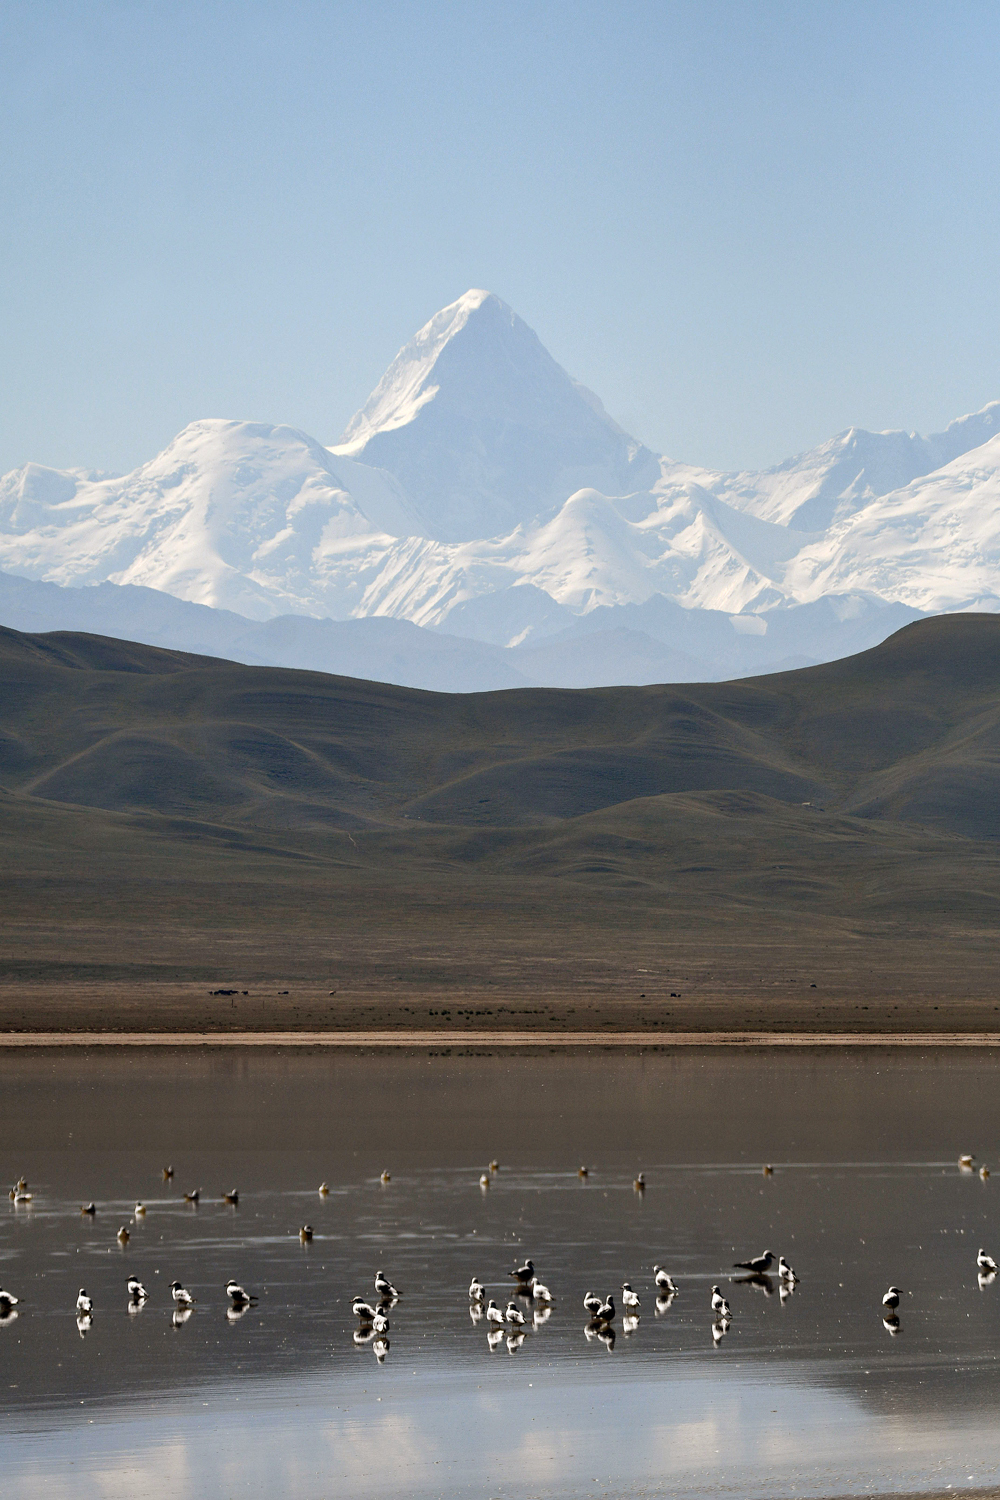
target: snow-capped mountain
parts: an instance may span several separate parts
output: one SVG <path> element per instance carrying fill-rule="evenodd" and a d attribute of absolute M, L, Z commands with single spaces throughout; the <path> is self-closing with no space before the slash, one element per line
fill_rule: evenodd
<path fill-rule="evenodd" d="M 380 617 L 519 653 L 516 680 L 564 679 L 625 680 L 667 665 L 704 676 L 835 656 L 874 642 L 920 611 L 1000 607 L 1000 402 L 932 434 L 848 432 L 765 473 L 721 474 L 657 457 L 617 427 L 593 396 L 551 359 L 533 332 L 497 297 L 474 290 L 437 314 L 398 355 L 370 399 L 331 449 L 291 427 L 215 419 L 192 423 L 158 456 L 125 477 L 28 465 L 0 479 L 0 571 L 71 588 L 102 583 L 133 590 L 121 608 L 141 629 L 150 590 L 259 622 L 293 617 L 345 622 Z M 280 627 L 303 637 L 306 666 L 333 638 L 301 624 Z M 405 650 L 423 652 L 422 638 L 409 635 Z"/>

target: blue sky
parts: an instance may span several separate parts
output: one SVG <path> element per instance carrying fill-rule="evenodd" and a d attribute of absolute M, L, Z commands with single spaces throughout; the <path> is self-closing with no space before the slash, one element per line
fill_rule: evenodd
<path fill-rule="evenodd" d="M 727 468 L 773 463 L 847 426 L 936 428 L 1000 395 L 1000 123 L 996 84 L 1000 10 L 995 4 L 845 3 L 385 4 L 0 0 L 0 471 L 28 460 L 124 470 L 156 453 L 186 421 L 210 415 L 288 422 L 332 443 L 401 344 L 437 309 L 471 286 L 485 286 L 513 305 L 572 374 L 597 390 L 614 416 L 647 443 L 680 459 Z"/>

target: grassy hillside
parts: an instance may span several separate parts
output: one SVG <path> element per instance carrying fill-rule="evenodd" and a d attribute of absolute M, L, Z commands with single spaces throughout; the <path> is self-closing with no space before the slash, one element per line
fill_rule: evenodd
<path fill-rule="evenodd" d="M 80 1016 L 105 1003 L 139 1023 L 217 983 L 251 991 L 227 1002 L 233 1024 L 352 1024 L 392 998 L 401 1019 L 451 1020 L 470 1008 L 577 1020 L 586 1015 L 696 1025 L 729 1011 L 783 1025 L 804 1010 L 832 1026 L 904 1006 L 915 1017 L 992 1015 L 1000 883 L 1000 618 L 967 614 L 915 623 L 864 655 L 802 671 L 724 684 L 446 696 L 306 672 L 250 667 L 91 636 L 0 631 L 0 890 L 5 918 L 0 948 L 0 1024 L 53 1024 L 61 1004 Z"/>

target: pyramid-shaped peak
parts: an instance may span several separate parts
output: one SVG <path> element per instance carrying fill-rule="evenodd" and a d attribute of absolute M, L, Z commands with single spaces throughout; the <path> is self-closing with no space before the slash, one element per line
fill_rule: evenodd
<path fill-rule="evenodd" d="M 598 398 L 574 381 L 546 350 L 532 329 L 502 300 L 488 291 L 474 288 L 433 316 L 397 355 L 362 410 L 352 420 L 335 450 L 394 473 L 425 518 L 425 534 L 440 540 L 457 541 L 502 534 L 562 503 L 574 491 L 589 484 L 613 494 L 629 492 L 658 474 L 657 461 L 608 417 Z"/>

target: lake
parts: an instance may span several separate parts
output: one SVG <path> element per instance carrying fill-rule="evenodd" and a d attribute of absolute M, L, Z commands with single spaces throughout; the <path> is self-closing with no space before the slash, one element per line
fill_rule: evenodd
<path fill-rule="evenodd" d="M 32 1497 L 311 1497 L 824 1496 L 983 1487 L 1000 1481 L 1000 1283 L 979 1285 L 977 1249 L 1000 1253 L 1000 1097 L 997 1054 L 977 1049 L 496 1049 L 471 1047 L 365 1051 L 23 1048 L 0 1053 L 0 1156 L 5 1186 L 27 1177 L 30 1202 L 0 1201 L 0 1283 L 21 1301 L 0 1323 L 0 1409 L 5 1497 Z M 468 1285 L 475 1274 L 502 1307 L 514 1282 L 505 1274 L 529 1255 L 555 1298 L 549 1308 L 519 1298 L 526 1329 L 494 1336 L 470 1312 Z M 382 1269 L 401 1291 L 382 1342 L 360 1326 L 350 1306 Z M 789 1296 L 776 1278 L 748 1285 L 732 1265 L 768 1249 L 785 1256 L 801 1278 Z M 611 1326 L 592 1327 L 581 1303 L 586 1292 L 613 1293 L 619 1309 Z M 224 1286 L 233 1275 L 259 1297 L 234 1316 Z M 892 1282 L 902 1289 L 898 1326 L 883 1323 L 881 1296 Z M 175 1318 L 169 1287 L 176 1278 L 197 1298 L 191 1314 Z M 728 1297 L 733 1319 L 722 1330 L 709 1305 L 713 1283 Z M 680 1290 L 657 1302 L 652 1266 L 664 1265 Z M 641 1296 L 637 1321 L 622 1319 L 622 1282 Z M 962 1152 L 999 1168 L 993 1178 L 958 1168 Z M 130 1311 L 125 1282 L 134 1272 L 149 1299 Z M 78 1324 L 75 1303 L 81 1285 L 94 1301 L 93 1318 Z"/>

